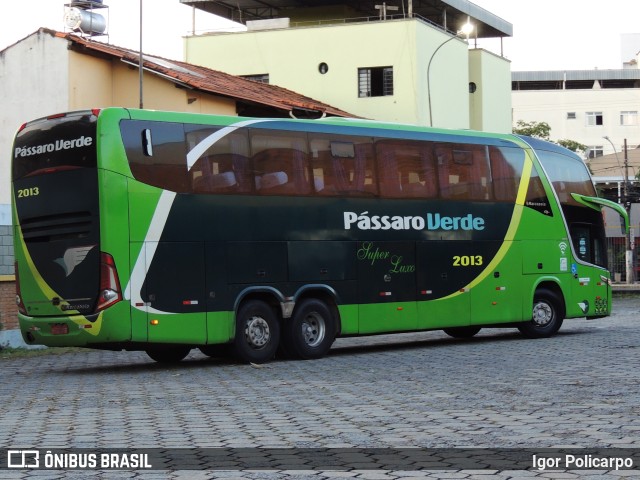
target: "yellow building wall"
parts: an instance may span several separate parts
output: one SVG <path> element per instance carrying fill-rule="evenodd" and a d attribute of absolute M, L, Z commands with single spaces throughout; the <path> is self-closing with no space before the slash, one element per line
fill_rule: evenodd
<path fill-rule="evenodd" d="M 69 110 L 116 106 L 135 108 L 139 108 L 139 69 L 116 60 L 103 59 L 70 51 L 69 74 Z M 183 88 L 177 88 L 174 83 L 151 72 L 144 70 L 143 79 L 143 108 L 150 109 L 228 115 L 236 115 L 236 100 Z"/>
<path fill-rule="evenodd" d="M 433 60 L 430 75 L 434 126 L 469 129 L 468 72 L 468 48 L 465 42 L 444 32 L 416 19 L 381 21 L 262 31 L 252 31 L 187 37 L 185 44 L 185 57 L 187 62 L 202 65 L 236 75 L 250 75 L 269 74 L 270 83 L 298 92 L 363 117 L 386 121 L 429 125 L 427 66 L 432 54 L 442 43 L 447 42 L 436 54 Z M 358 68 L 394 66 L 394 96 L 358 98 Z M 318 68 L 321 63 L 328 64 L 328 72 L 322 75 Z"/>
<path fill-rule="evenodd" d="M 512 132 L 512 118 L 511 81 L 510 62 L 505 59 L 485 50 L 479 49 L 469 50 L 469 80 L 476 85 L 476 92 L 469 94 L 469 109 L 471 117 L 471 128 L 475 130 L 508 133 Z"/>

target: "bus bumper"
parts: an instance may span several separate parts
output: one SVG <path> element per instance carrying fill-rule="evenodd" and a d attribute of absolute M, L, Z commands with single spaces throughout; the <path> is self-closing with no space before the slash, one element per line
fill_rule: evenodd
<path fill-rule="evenodd" d="M 131 328 L 128 320 L 124 326 L 116 319 L 127 319 L 127 315 L 118 315 L 117 311 L 122 307 L 118 304 L 109 309 L 94 315 L 75 315 L 51 317 L 34 317 L 18 314 L 20 328 L 24 341 L 29 345 L 42 345 L 54 347 L 72 347 L 95 346 L 102 343 L 121 342 L 131 341 Z M 126 308 L 125 304 L 121 305 Z"/>

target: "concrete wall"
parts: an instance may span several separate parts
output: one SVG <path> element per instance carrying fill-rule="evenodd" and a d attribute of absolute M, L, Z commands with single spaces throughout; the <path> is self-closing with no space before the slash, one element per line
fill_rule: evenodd
<path fill-rule="evenodd" d="M 474 49 L 469 51 L 469 81 L 474 83 L 477 90 L 469 95 L 469 107 L 471 128 L 475 130 L 508 133 L 512 131 L 510 62 L 488 51 L 480 49 Z"/>
<path fill-rule="evenodd" d="M 627 137 L 629 145 L 640 145 L 640 125 L 630 126 L 620 126 L 620 111 L 640 111 L 640 88 L 596 89 L 572 90 L 516 91 L 512 91 L 513 117 L 514 125 L 517 120 L 547 122 L 551 127 L 551 140 L 567 139 L 574 140 L 591 147 L 602 146 L 605 155 L 613 153 L 613 147 L 603 136 L 610 137 L 620 155 L 623 141 Z M 586 112 L 603 112 L 603 126 L 586 126 Z M 576 119 L 570 119 L 566 117 L 569 112 L 576 112 Z"/>
<path fill-rule="evenodd" d="M 0 92 L 0 153 L 0 205 L 10 205 L 10 167 L 13 138 L 19 126 L 26 121 L 67 110 L 69 102 L 67 88 L 69 77 L 67 42 L 53 37 L 49 33 L 37 32 L 18 43 L 0 52 L 0 81 L 2 85 Z"/>

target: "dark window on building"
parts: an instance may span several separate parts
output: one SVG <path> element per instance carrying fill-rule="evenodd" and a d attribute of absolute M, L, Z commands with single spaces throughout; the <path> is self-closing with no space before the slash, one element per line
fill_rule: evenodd
<path fill-rule="evenodd" d="M 591 80 L 567 80 L 565 83 L 565 89 L 569 90 L 570 89 L 593 89 L 597 81 Z"/>
<path fill-rule="evenodd" d="M 386 67 L 358 68 L 358 94 L 359 98 L 370 97 L 389 96 L 393 95 L 393 67 Z"/>
<path fill-rule="evenodd" d="M 588 158 L 592 159 L 603 155 L 603 146 L 601 145 L 598 145 L 594 146 L 590 146 L 588 149 Z"/>
<path fill-rule="evenodd" d="M 567 115 L 567 119 L 576 119 L 576 112 L 568 112 Z"/>
<path fill-rule="evenodd" d="M 602 112 L 586 112 L 586 126 L 602 126 L 603 124 L 603 116 Z"/>

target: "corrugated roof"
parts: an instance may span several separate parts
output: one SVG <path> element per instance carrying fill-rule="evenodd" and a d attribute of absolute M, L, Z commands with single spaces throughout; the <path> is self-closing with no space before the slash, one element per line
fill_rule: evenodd
<path fill-rule="evenodd" d="M 392 16 L 405 16 L 407 7 L 405 3 L 397 0 L 377 1 L 347 0 L 180 0 L 181 3 L 236 21 L 244 23 L 248 20 L 265 19 L 281 17 L 288 17 L 288 11 L 295 9 L 301 10 L 322 7 L 347 7 L 361 17 L 377 17 L 381 11 L 375 7 L 380 6 L 384 3 L 389 7 L 397 8 Z M 483 38 L 506 37 L 512 36 L 513 32 L 512 24 L 467 0 L 412 0 L 413 10 L 415 14 L 447 29 L 455 31 L 457 25 L 461 25 L 466 22 L 467 16 L 471 17 L 476 27 L 473 37 Z"/>
<path fill-rule="evenodd" d="M 542 81 L 585 80 L 631 80 L 640 79 L 640 69 L 617 69 L 595 70 L 567 70 L 539 71 L 516 71 L 512 72 L 512 81 Z"/>
<path fill-rule="evenodd" d="M 350 117 L 356 116 L 329 105 L 281 87 L 249 80 L 222 72 L 180 61 L 167 59 L 143 54 L 143 68 L 147 71 L 157 74 L 179 85 L 188 87 L 203 92 L 236 99 L 240 101 L 275 108 L 288 113 L 296 110 L 320 112 L 329 116 Z M 132 50 L 83 38 L 73 34 L 59 32 L 42 28 L 41 30 L 54 36 L 67 39 L 71 43 L 70 47 L 75 51 L 86 54 L 111 57 L 136 66 L 139 64 L 139 51 Z"/>

